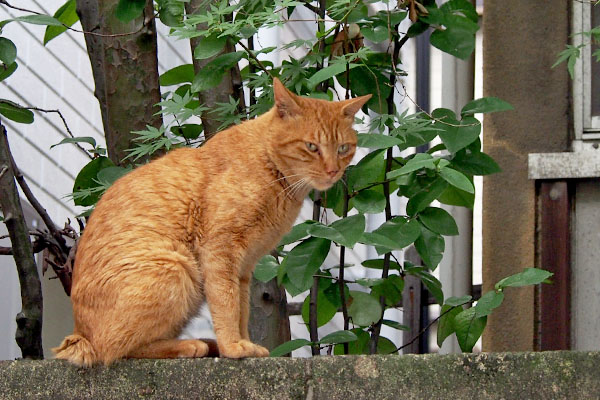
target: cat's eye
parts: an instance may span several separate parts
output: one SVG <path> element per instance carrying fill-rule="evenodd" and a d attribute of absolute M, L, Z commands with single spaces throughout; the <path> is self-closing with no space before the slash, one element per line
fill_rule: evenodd
<path fill-rule="evenodd" d="M 309 150 L 309 151 L 313 152 L 317 152 L 318 150 L 318 146 L 314 143 L 310 142 L 306 142 L 306 145 Z"/>
<path fill-rule="evenodd" d="M 339 146 L 337 152 L 339 153 L 337 154 L 343 155 L 348 152 L 350 147 L 348 143 L 347 143 Z"/>

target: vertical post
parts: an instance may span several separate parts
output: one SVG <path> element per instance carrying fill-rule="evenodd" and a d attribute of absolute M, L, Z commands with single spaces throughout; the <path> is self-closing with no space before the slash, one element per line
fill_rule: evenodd
<path fill-rule="evenodd" d="M 540 350 L 565 350 L 570 349 L 571 316 L 570 311 L 570 284 L 571 280 L 570 267 L 570 203 L 568 185 L 566 180 L 560 181 L 541 181 L 539 193 L 540 221 L 540 267 L 555 274 L 552 278 L 553 284 L 540 286 L 539 300 L 540 304 L 539 311 L 540 318 L 539 337 L 537 341 Z"/>
<path fill-rule="evenodd" d="M 409 327 L 409 330 L 403 332 L 403 343 L 408 343 L 418 333 L 422 330 L 423 324 L 423 317 L 422 313 L 423 303 L 427 303 L 427 298 L 424 294 L 423 286 L 420 279 L 414 276 L 408 275 L 404 277 L 405 285 L 402 295 L 403 315 L 403 324 Z M 425 346 L 426 340 L 423 335 L 419 339 L 403 349 L 403 354 L 418 354 L 422 353 Z M 420 258 L 415 248 L 411 246 L 406 252 L 406 259 L 416 264 L 420 264 Z"/>

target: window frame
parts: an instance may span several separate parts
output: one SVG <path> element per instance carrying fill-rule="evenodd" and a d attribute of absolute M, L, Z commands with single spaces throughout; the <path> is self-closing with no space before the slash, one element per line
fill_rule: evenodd
<path fill-rule="evenodd" d="M 576 142 L 581 142 L 600 139 L 600 116 L 592 116 L 592 86 L 591 82 L 592 72 L 591 61 L 592 63 L 592 48 L 584 36 L 578 33 L 588 31 L 592 28 L 591 2 L 587 2 L 579 0 L 573 0 L 573 34 L 572 38 L 574 46 L 584 45 L 581 49 L 581 54 L 575 65 L 573 85 L 574 131 Z"/>

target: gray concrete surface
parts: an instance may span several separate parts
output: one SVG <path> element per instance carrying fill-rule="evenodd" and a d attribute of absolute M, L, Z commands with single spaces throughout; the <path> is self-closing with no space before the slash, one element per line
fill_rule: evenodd
<path fill-rule="evenodd" d="M 386 399 L 592 399 L 600 398 L 600 353 L 568 352 L 543 352 L 539 353 L 499 353 L 436 355 L 376 356 L 327 356 L 304 359 L 277 358 L 237 360 L 215 359 L 161 360 L 129 360 L 119 362 L 111 366 L 81 369 L 62 361 L 0 361 L 0 400 L 49 399 L 240 399 L 321 399 L 325 400 Z"/>

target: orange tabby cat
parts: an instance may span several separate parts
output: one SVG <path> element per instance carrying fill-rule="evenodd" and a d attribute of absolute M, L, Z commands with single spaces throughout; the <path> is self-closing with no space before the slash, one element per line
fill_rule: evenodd
<path fill-rule="evenodd" d="M 274 80 L 275 105 L 268 113 L 219 133 L 199 149 L 181 148 L 137 169 L 117 181 L 102 197 L 91 216 L 79 244 L 73 275 L 72 298 L 75 326 L 74 333 L 66 337 L 55 351 L 57 357 L 85 367 L 98 363 L 108 364 L 122 357 L 146 358 L 202 357 L 210 354 L 207 341 L 176 339 L 185 323 L 195 315 L 205 298 L 211 310 L 219 355 L 232 358 L 269 356 L 268 349 L 250 342 L 248 333 L 249 285 L 255 263 L 274 246 L 291 227 L 299 212 L 303 200 L 310 189 L 326 190 L 340 178 L 355 152 L 356 135 L 352 127 L 354 115 L 371 96 L 366 96 L 340 102 L 331 102 L 300 97 L 289 92 L 278 80 Z"/>

